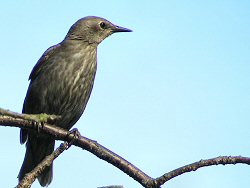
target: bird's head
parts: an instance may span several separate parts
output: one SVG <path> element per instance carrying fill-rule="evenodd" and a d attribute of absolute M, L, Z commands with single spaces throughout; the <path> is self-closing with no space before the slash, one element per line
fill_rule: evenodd
<path fill-rule="evenodd" d="M 99 17 L 92 16 L 88 16 L 78 20 L 74 25 L 72 25 L 65 39 L 72 40 L 81 40 L 87 42 L 91 44 L 97 44 L 97 45 L 103 41 L 106 38 L 112 34 L 118 32 L 131 32 L 132 30 L 118 26 L 113 24 L 107 20 Z"/>

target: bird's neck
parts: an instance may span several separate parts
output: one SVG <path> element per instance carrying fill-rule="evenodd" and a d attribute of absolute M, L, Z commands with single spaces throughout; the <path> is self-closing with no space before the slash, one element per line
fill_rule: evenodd
<path fill-rule="evenodd" d="M 81 40 L 74 40 L 66 39 L 61 42 L 61 45 L 66 47 L 74 51 L 83 51 L 87 50 L 96 51 L 98 45 L 95 43 L 91 43 Z"/>

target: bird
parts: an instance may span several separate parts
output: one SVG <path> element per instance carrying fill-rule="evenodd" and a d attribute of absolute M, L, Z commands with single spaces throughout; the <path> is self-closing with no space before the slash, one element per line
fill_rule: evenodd
<path fill-rule="evenodd" d="M 55 126 L 68 130 L 70 130 L 79 119 L 83 113 L 90 97 L 94 82 L 97 66 L 97 47 L 103 40 L 114 33 L 123 32 L 132 32 L 132 30 L 118 26 L 103 18 L 94 16 L 87 16 L 76 21 L 70 28 L 64 39 L 59 43 L 47 49 L 42 55 L 32 70 L 29 77 L 30 83 L 24 100 L 22 113 L 29 114 L 39 114 L 43 113 L 51 115 L 57 115 L 62 117 L 54 122 Z M 23 163 L 18 175 L 19 183 L 23 177 L 33 169 L 48 155 L 54 151 L 55 140 L 47 135 L 38 132 L 34 130 L 20 129 L 20 144 L 26 143 L 26 151 Z M 53 164 L 43 171 L 37 178 L 41 186 L 47 186 L 51 183 L 53 176 Z"/>

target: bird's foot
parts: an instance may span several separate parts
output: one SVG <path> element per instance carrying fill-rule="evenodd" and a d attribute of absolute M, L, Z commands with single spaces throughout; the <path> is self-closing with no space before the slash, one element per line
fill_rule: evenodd
<path fill-rule="evenodd" d="M 41 114 L 25 114 L 23 115 L 24 119 L 31 120 L 35 127 L 36 125 L 37 129 L 37 130 L 39 134 L 39 130 L 43 125 L 44 127 L 44 123 L 48 123 L 52 124 L 57 120 L 61 118 L 61 116 L 54 115 L 50 115 L 43 113 Z"/>
<path fill-rule="evenodd" d="M 39 114 L 23 114 L 24 119 L 31 120 L 37 122 L 48 123 L 52 124 L 57 120 L 61 118 L 61 116 L 55 115 L 50 115 L 43 113 Z"/>
<path fill-rule="evenodd" d="M 37 133 L 40 133 L 40 128 L 43 128 L 44 124 L 44 122 L 34 121 L 31 123 L 36 127 L 37 131 Z"/>
<path fill-rule="evenodd" d="M 69 147 L 77 140 L 81 137 L 81 135 L 77 128 L 74 128 L 69 132 L 68 137 L 72 134 L 73 136 L 71 140 L 68 144 L 68 148 Z"/>
<path fill-rule="evenodd" d="M 47 115 L 48 116 L 47 114 L 24 114 L 24 118 L 28 120 L 31 120 L 33 125 L 36 127 L 38 134 L 40 129 L 44 124 L 45 123 L 48 121 Z"/>

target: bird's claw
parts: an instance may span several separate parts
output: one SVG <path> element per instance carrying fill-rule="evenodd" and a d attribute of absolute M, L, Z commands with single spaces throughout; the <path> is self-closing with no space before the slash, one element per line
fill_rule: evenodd
<path fill-rule="evenodd" d="M 36 127 L 38 134 L 40 131 L 40 127 L 41 129 L 44 125 L 44 122 L 33 121 L 33 123 L 32 121 L 33 125 Z"/>
<path fill-rule="evenodd" d="M 69 147 L 77 140 L 81 137 L 81 135 L 77 128 L 73 128 L 69 133 L 68 135 L 69 137 L 72 133 L 73 134 L 73 138 L 71 140 L 68 144 L 68 148 Z"/>

